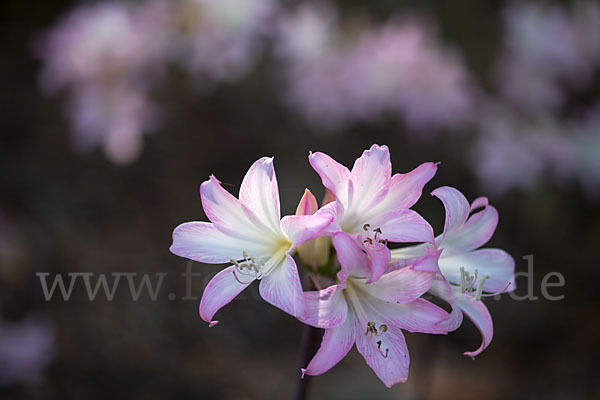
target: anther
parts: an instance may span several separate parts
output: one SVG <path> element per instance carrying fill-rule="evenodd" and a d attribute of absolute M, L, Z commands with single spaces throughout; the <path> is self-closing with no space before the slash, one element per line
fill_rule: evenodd
<path fill-rule="evenodd" d="M 367 231 L 367 233 L 370 227 L 370 224 L 366 223 L 368 224 L 364 224 L 363 226 L 363 230 Z"/>
<path fill-rule="evenodd" d="M 375 323 L 371 321 L 370 320 L 367 324 L 365 335 L 366 337 L 369 333 L 376 334 L 377 334 L 377 329 Z"/>

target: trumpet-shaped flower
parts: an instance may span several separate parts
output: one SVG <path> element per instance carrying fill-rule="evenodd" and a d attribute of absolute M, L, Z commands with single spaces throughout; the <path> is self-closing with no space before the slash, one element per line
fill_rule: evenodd
<path fill-rule="evenodd" d="M 433 242 L 434 238 L 431 226 L 416 212 L 409 209 L 420 197 L 424 186 L 435 174 L 437 167 L 435 163 L 425 163 L 408 173 L 391 175 L 391 164 L 389 151 L 387 146 L 374 145 L 357 159 L 351 171 L 324 153 L 310 153 L 309 160 L 311 165 L 321 177 L 324 186 L 333 192 L 337 201 L 324 208 L 333 215 L 335 221 L 330 228 L 331 232 L 342 231 L 352 235 L 368 254 L 370 276 L 369 283 L 378 279 L 385 271 L 386 265 L 390 258 L 387 242 Z"/>
<path fill-rule="evenodd" d="M 430 292 L 448 302 L 453 308 L 453 318 L 447 321 L 449 331 L 456 328 L 462 323 L 462 313 L 466 314 L 478 328 L 482 336 L 482 344 L 477 350 L 464 353 L 472 358 L 482 352 L 491 342 L 493 335 L 493 326 L 490 313 L 481 299 L 484 293 L 501 293 L 516 289 L 513 277 L 514 273 L 514 260 L 508 253 L 499 249 L 478 249 L 491 239 L 498 222 L 498 214 L 496 209 L 490 205 L 485 197 L 478 198 L 470 204 L 461 192 L 451 187 L 440 187 L 431 193 L 440 199 L 445 207 L 446 215 L 444 230 L 435 240 L 435 246 L 427 244 L 392 250 L 392 262 L 388 268 L 392 270 L 404 267 L 427 256 L 433 247 L 442 251 L 438 261 L 439 272 L 431 287 Z M 474 213 L 479 207 L 484 209 Z"/>
<path fill-rule="evenodd" d="M 306 368 L 302 370 L 302 374 L 315 375 L 322 374 L 337 364 L 347 354 L 354 344 L 378 377 L 389 387 L 399 382 L 405 382 L 408 376 L 409 355 L 402 329 L 412 332 L 419 332 L 443 334 L 447 332 L 441 323 L 449 318 L 449 314 L 437 306 L 419 297 L 428 290 L 432 283 L 435 274 L 421 271 L 408 267 L 383 274 L 377 281 L 369 283 L 370 272 L 368 256 L 354 238 L 343 232 L 336 232 L 331 236 L 341 267 L 338 277 L 340 283 L 323 290 L 305 293 L 307 312 L 304 322 L 313 326 L 325 328 L 324 336 L 319 350 Z M 430 257 L 436 258 L 440 254 L 430 253 Z"/>
<path fill-rule="evenodd" d="M 280 217 L 280 208 L 278 187 L 273 165 L 273 158 L 258 159 L 250 168 L 242 182 L 238 200 L 225 190 L 214 176 L 202 184 L 200 189 L 203 208 L 210 222 L 190 222 L 179 225 L 173 232 L 173 243 L 170 249 L 173 254 L 204 263 L 228 263 L 232 264 L 220 272 L 209 282 L 202 297 L 199 310 L 202 318 L 212 326 L 219 322 L 211 320 L 215 313 L 256 280 L 260 280 L 259 292 L 266 301 L 297 317 L 303 317 L 305 312 L 302 289 L 296 265 L 290 253 L 300 244 L 315 237 L 333 221 L 328 215 L 309 215 Z"/>

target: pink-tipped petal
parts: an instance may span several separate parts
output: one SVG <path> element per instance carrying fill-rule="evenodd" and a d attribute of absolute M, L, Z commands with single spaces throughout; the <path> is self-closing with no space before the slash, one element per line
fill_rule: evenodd
<path fill-rule="evenodd" d="M 255 214 L 257 218 L 275 234 L 279 233 L 280 209 L 278 186 L 273 164 L 273 158 L 263 157 L 255 162 L 249 169 L 244 178 L 241 185 L 239 198 L 242 203 Z"/>
<path fill-rule="evenodd" d="M 318 209 L 318 203 L 314 195 L 306 188 L 305 191 L 297 207 L 295 215 L 299 216 L 302 215 L 311 215 L 315 213 Z"/>
<path fill-rule="evenodd" d="M 338 274 L 338 278 L 343 284 L 350 275 L 365 278 L 370 276 L 371 272 L 369 269 L 369 260 L 367 255 L 351 236 L 343 232 L 337 232 L 332 235 L 332 242 L 337 254 L 337 257 L 341 266 L 341 270 Z"/>
<path fill-rule="evenodd" d="M 396 249 L 391 250 L 391 261 L 387 269 L 389 271 L 402 268 L 407 266 L 412 265 L 422 258 L 427 256 L 430 250 L 433 246 L 427 243 L 417 245 L 404 247 Z"/>
<path fill-rule="evenodd" d="M 252 218 L 253 214 L 237 199 L 222 187 L 219 181 L 212 175 L 210 179 L 202 183 L 200 189 L 202 204 L 204 211 L 209 219 L 221 230 L 231 236 L 259 241 L 266 241 L 264 233 L 265 228 L 257 221 L 256 217 Z"/>
<path fill-rule="evenodd" d="M 398 303 L 408 303 L 418 298 L 430 288 L 434 278 L 434 274 L 426 272 L 422 272 L 416 271 L 410 268 L 404 268 L 399 270 L 390 272 L 383 275 L 377 280 L 372 283 L 364 285 L 365 291 L 374 297 L 387 302 Z"/>
<path fill-rule="evenodd" d="M 247 276 L 236 276 L 236 267 L 230 266 L 214 276 L 205 288 L 199 307 L 200 316 L 204 321 L 208 322 L 210 327 L 215 325 L 219 322 L 211 320 L 217 311 L 230 302 L 242 291 L 250 285 L 255 279 Z M 241 281 L 242 277 L 245 280 Z"/>
<path fill-rule="evenodd" d="M 401 330 L 397 327 L 392 325 L 388 325 L 388 330 L 382 335 L 376 338 L 370 334 L 366 336 L 359 331 L 356 337 L 356 343 L 357 349 L 382 382 L 389 388 L 398 383 L 407 381 L 408 377 L 410 359 L 408 350 L 404 336 Z M 361 329 L 364 330 L 364 327 L 356 327 Z"/>
<path fill-rule="evenodd" d="M 173 235 L 173 243 L 170 248 L 171 252 L 179 256 L 206 263 L 226 263 L 233 259 L 241 259 L 244 250 L 255 257 L 259 257 L 269 254 L 270 250 L 268 246 L 259 242 L 246 240 L 229 236 L 216 228 L 214 224 L 203 222 L 189 222 L 182 224 L 175 228 Z"/>
<path fill-rule="evenodd" d="M 488 206 L 489 204 L 487 197 L 479 197 L 473 201 L 470 207 L 470 212 L 472 212 L 479 208 L 484 208 Z"/>
<path fill-rule="evenodd" d="M 339 326 L 346 320 L 348 309 L 346 301 L 341 291 L 344 289 L 344 285 L 334 285 L 319 291 L 304 292 L 305 299 L 306 315 L 300 320 L 309 325 L 320 328 L 333 328 Z"/>
<path fill-rule="evenodd" d="M 448 235 L 463 226 L 467 220 L 470 210 L 469 202 L 463 194 L 455 188 L 444 186 L 434 190 L 431 194 L 439 198 L 442 202 L 445 208 L 446 214 L 444 229 L 444 234 Z"/>
<path fill-rule="evenodd" d="M 425 242 L 434 243 L 434 238 L 433 229 L 427 221 L 413 210 L 394 210 L 389 212 L 381 214 L 375 218 L 371 220 L 371 226 L 380 228 L 382 232 L 382 236 L 389 241 L 402 243 L 411 242 Z"/>
<path fill-rule="evenodd" d="M 489 274 L 489 278 L 485 280 L 483 290 L 488 293 L 505 292 L 513 291 L 516 287 L 514 277 L 515 263 L 513 257 L 501 249 L 480 249 L 474 251 L 447 256 L 443 256 L 439 261 L 440 269 L 446 279 L 458 285 L 461 280 L 461 275 L 460 268 L 463 267 L 470 275 L 474 275 L 477 269 L 478 278 L 480 279 Z"/>
<path fill-rule="evenodd" d="M 498 221 L 498 211 L 492 206 L 488 205 L 486 208 L 470 216 L 465 225 L 445 235 L 440 245 L 444 250 L 443 256 L 447 256 L 475 249 L 485 244 L 492 236 L 496 228 Z"/>
<path fill-rule="evenodd" d="M 304 298 L 301 284 L 296 265 L 293 259 L 290 255 L 286 255 L 279 264 L 275 266 L 271 272 L 262 279 L 259 288 L 260 295 L 266 301 L 295 317 L 304 318 L 305 312 Z"/>
<path fill-rule="evenodd" d="M 489 311 L 483 302 L 475 299 L 470 296 L 462 294 L 455 295 L 456 302 L 458 306 L 476 326 L 482 335 L 482 344 L 477 350 L 463 353 L 472 358 L 478 355 L 489 346 L 493 337 L 493 323 Z"/>
<path fill-rule="evenodd" d="M 441 273 L 437 273 L 433 282 L 429 290 L 430 293 L 446 302 L 451 306 L 452 310 L 447 319 L 442 321 L 437 324 L 440 329 L 448 331 L 448 332 L 456 330 L 462 323 L 463 319 L 463 315 L 462 310 L 458 307 L 454 298 L 454 293 L 451 286 Z"/>
<path fill-rule="evenodd" d="M 303 375 L 319 375 L 329 370 L 345 357 L 352 347 L 356 339 L 357 335 L 355 328 L 354 318 L 348 316 L 342 325 L 330 329 L 326 329 L 319 349 L 307 367 L 302 370 Z"/>
<path fill-rule="evenodd" d="M 369 244 L 363 242 L 362 245 L 368 256 L 368 267 L 371 272 L 370 277 L 367 283 L 371 283 L 375 281 L 385 273 L 388 264 L 391 258 L 391 253 L 387 246 L 383 243 L 377 243 Z"/>
<path fill-rule="evenodd" d="M 332 217 L 328 215 L 315 214 L 313 215 L 285 216 L 281 221 L 281 229 L 292 243 L 292 249 L 307 241 L 322 235 L 324 230 L 332 223 Z"/>
<path fill-rule="evenodd" d="M 347 206 L 348 204 L 348 184 L 350 177 L 350 171 L 345 167 L 326 154 L 319 152 L 309 154 L 309 160 L 310 164 L 320 177 L 324 186 L 331 191 L 342 205 Z"/>
<path fill-rule="evenodd" d="M 439 264 L 439 258 L 443 251 L 434 247 L 427 247 L 425 255 L 414 260 L 411 266 L 412 269 L 416 271 L 426 272 L 433 273 L 440 273 Z"/>
<path fill-rule="evenodd" d="M 448 319 L 449 315 L 445 310 L 426 300 L 420 298 L 408 303 L 389 303 L 381 301 L 377 302 L 377 311 L 395 325 L 410 332 L 414 332 L 438 334 L 445 334 L 449 332 L 439 325 L 439 323 Z"/>
<path fill-rule="evenodd" d="M 373 208 L 372 214 L 377 215 L 393 209 L 407 209 L 413 206 L 421 196 L 424 187 L 433 177 L 437 170 L 437 163 L 428 162 L 422 164 L 408 173 L 404 174 L 396 174 L 391 177 L 389 190 L 384 200 Z"/>
<path fill-rule="evenodd" d="M 350 176 L 352 191 L 352 196 L 349 200 L 348 208 L 358 213 L 363 213 L 380 203 L 387 194 L 389 189 L 391 174 L 391 164 L 389 150 L 387 146 L 382 146 L 374 145 L 368 150 L 364 151 L 360 158 L 356 160 L 352 169 Z"/>

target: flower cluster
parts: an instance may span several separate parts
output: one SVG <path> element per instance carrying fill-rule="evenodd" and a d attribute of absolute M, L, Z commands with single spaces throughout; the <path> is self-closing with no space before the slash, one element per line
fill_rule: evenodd
<path fill-rule="evenodd" d="M 272 158 L 261 158 L 253 164 L 242 181 L 238 199 L 226 191 L 214 176 L 202 184 L 200 190 L 203 208 L 210 222 L 187 222 L 174 229 L 171 250 L 174 254 L 204 263 L 229 263 L 207 285 L 199 306 L 200 316 L 212 326 L 218 323 L 213 316 L 254 281 L 260 281 L 259 292 L 263 299 L 307 324 L 325 330 L 321 347 L 301 374 L 317 375 L 324 373 L 344 358 L 354 344 L 377 375 L 389 387 L 408 378 L 409 354 L 402 331 L 445 334 L 459 327 L 465 314 L 476 324 L 484 339 L 478 350 L 466 353 L 473 358 L 490 344 L 493 332 L 491 316 L 481 299 L 485 296 L 514 290 L 514 262 L 511 256 L 499 249 L 478 249 L 491 238 L 498 221 L 498 213 L 483 196 L 469 203 L 459 191 L 450 187 L 437 188 L 432 194 L 441 200 L 446 210 L 444 232 L 436 237 L 428 221 L 410 208 L 420 199 L 424 187 L 436 173 L 437 163 L 424 163 L 406 174 L 393 174 L 387 146 L 374 145 L 359 157 L 350 170 L 324 153 L 310 153 L 309 161 L 327 190 L 326 200 L 320 208 L 311 192 L 306 190 L 294 215 L 281 217 L 278 188 Z M 294 254 L 305 264 L 314 290 L 304 292 Z M 422 297 L 426 292 L 448 303 L 449 312 Z"/>

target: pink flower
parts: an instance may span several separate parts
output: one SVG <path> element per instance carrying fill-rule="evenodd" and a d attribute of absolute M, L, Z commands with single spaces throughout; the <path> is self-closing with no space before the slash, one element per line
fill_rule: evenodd
<path fill-rule="evenodd" d="M 273 165 L 273 159 L 264 157 L 254 163 L 245 176 L 240 188 L 239 201 L 224 189 L 213 175 L 202 184 L 200 189 L 203 208 L 211 222 L 190 222 L 179 225 L 173 232 L 173 243 L 170 249 L 173 254 L 204 263 L 229 263 L 233 264 L 217 274 L 206 287 L 200 305 L 200 316 L 212 326 L 219 322 L 211 320 L 215 313 L 256 280 L 260 280 L 260 295 L 268 302 L 297 317 L 303 317 L 305 312 L 302 289 L 296 265 L 290 254 L 298 245 L 315 237 L 332 222 L 331 217 L 326 215 L 287 216 L 281 219 L 278 187 Z"/>
<path fill-rule="evenodd" d="M 443 309 L 419 297 L 428 290 L 432 283 L 434 274 L 420 271 L 409 267 L 386 273 L 373 283 L 369 283 L 370 271 L 368 257 L 352 237 L 344 232 L 333 233 L 332 240 L 342 269 L 337 276 L 340 283 L 323 290 L 305 293 L 307 316 L 303 321 L 313 326 L 326 328 L 320 349 L 305 369 L 302 369 L 302 374 L 317 375 L 322 374 L 337 364 L 349 351 L 354 343 L 361 354 L 380 379 L 389 387 L 408 378 L 409 354 L 402 331 L 442 334 L 448 333 L 441 323 L 450 317 Z M 437 253 L 430 256 L 437 259 Z"/>
<path fill-rule="evenodd" d="M 487 198 L 479 197 L 470 204 L 461 192 L 451 187 L 440 187 L 431 193 L 443 202 L 446 212 L 444 232 L 435 239 L 435 248 L 442 250 L 438 261 L 439 273 L 432 285 L 430 292 L 448 302 L 453 307 L 452 318 L 447 323 L 446 329 L 451 330 L 455 329 L 462 323 L 462 313 L 466 314 L 481 332 L 483 339 L 481 346 L 475 351 L 464 353 L 472 358 L 478 355 L 490 344 L 493 334 L 493 325 L 489 311 L 481 300 L 483 293 L 500 293 L 514 290 L 516 286 L 514 282 L 514 260 L 508 253 L 499 249 L 478 249 L 492 237 L 498 222 L 498 214 L 496 209 L 488 204 Z M 392 263 L 389 267 L 390 270 L 401 268 L 428 257 L 434 245 L 426 244 L 399 249 L 392 250 Z M 484 209 L 474 213 L 479 207 Z"/>
<path fill-rule="evenodd" d="M 390 258 L 387 242 L 434 242 L 432 227 L 419 214 L 409 209 L 420 198 L 423 187 L 435 174 L 437 167 L 435 163 L 424 163 L 409 173 L 391 175 L 391 161 L 387 146 L 372 145 L 355 163 L 351 171 L 324 153 L 311 153 L 308 161 L 320 176 L 324 186 L 335 194 L 336 202 L 324 207 L 319 213 L 330 213 L 334 218 L 334 223 L 330 228 L 331 232 L 342 231 L 351 235 L 369 255 L 370 283 L 376 280 L 384 273 L 386 265 Z"/>

